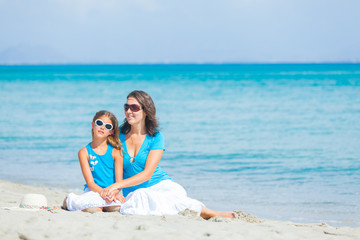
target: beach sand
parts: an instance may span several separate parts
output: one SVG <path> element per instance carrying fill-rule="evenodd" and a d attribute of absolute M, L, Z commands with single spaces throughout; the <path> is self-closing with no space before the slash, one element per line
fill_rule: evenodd
<path fill-rule="evenodd" d="M 10 209 L 18 206 L 23 196 L 28 193 L 36 193 L 46 195 L 48 202 L 48 206 L 60 206 L 67 192 L 50 189 L 45 187 L 33 187 L 0 180 L 0 239 L 4 240 L 11 239 L 20 239 L 24 240 L 39 239 L 130 239 L 233 239 L 239 240 L 244 239 L 250 240 L 257 239 L 277 240 L 281 239 L 288 240 L 296 239 L 307 240 L 312 239 L 317 240 L 344 239 L 360 239 L 360 228 L 342 227 L 336 227 L 330 226 L 325 223 L 315 223 L 307 224 L 258 219 L 257 217 L 241 213 L 233 220 L 216 217 L 209 220 L 204 220 L 189 211 L 185 211 L 178 215 L 172 216 L 124 216 L 117 212 L 109 213 L 97 213 L 71 212 L 60 209 L 50 210 L 38 210 L 32 211 L 28 210 Z"/>

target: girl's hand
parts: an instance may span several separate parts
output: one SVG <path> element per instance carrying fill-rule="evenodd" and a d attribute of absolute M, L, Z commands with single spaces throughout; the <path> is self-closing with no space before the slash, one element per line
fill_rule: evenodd
<path fill-rule="evenodd" d="M 117 200 L 121 202 L 121 203 L 125 203 L 126 199 L 125 198 L 122 194 L 116 194 L 116 198 L 115 196 L 116 200 Z"/>

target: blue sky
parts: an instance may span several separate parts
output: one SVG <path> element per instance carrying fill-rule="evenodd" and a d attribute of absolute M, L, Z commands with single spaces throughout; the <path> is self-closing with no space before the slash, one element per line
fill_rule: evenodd
<path fill-rule="evenodd" d="M 0 0 L 0 63 L 16 63 L 20 62 L 37 63 L 45 62 L 80 63 L 181 63 L 188 62 L 201 63 L 212 62 L 216 63 L 231 62 L 360 62 L 360 0 L 354 0 L 224 0 L 218 1 L 206 0 L 181 0 L 133 0 L 129 1 L 117 0 Z"/>

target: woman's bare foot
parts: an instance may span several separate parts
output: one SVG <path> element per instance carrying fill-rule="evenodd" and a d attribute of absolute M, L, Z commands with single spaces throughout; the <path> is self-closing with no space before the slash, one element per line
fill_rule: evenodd
<path fill-rule="evenodd" d="M 235 213 L 233 212 L 224 212 L 212 210 L 205 207 L 202 207 L 200 215 L 202 217 L 205 219 L 208 219 L 212 217 L 219 216 L 228 218 L 232 219 L 235 218 Z"/>
<path fill-rule="evenodd" d="M 235 219 L 235 213 L 233 212 L 217 212 L 220 213 L 216 216 L 219 216 L 233 219 L 234 217 Z"/>

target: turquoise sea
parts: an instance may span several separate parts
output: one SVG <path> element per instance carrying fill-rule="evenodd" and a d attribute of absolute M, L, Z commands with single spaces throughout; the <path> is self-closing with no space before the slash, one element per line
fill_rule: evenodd
<path fill-rule="evenodd" d="M 162 132 L 166 141 L 166 151 L 160 164 L 174 180 L 183 185 L 190 196 L 201 201 L 210 208 L 221 210 L 242 210 L 261 218 L 300 222 L 324 222 L 337 226 L 360 226 L 360 64 L 261 64 L 185 65 L 71 65 L 49 66 L 0 66 L 0 179 L 21 183 L 69 190 L 82 189 L 84 182 L 77 159 L 77 151 L 91 141 L 91 120 L 96 111 L 104 109 L 114 112 L 122 122 L 123 116 L 123 106 L 129 92 L 135 89 L 147 91 L 155 101 Z"/>

